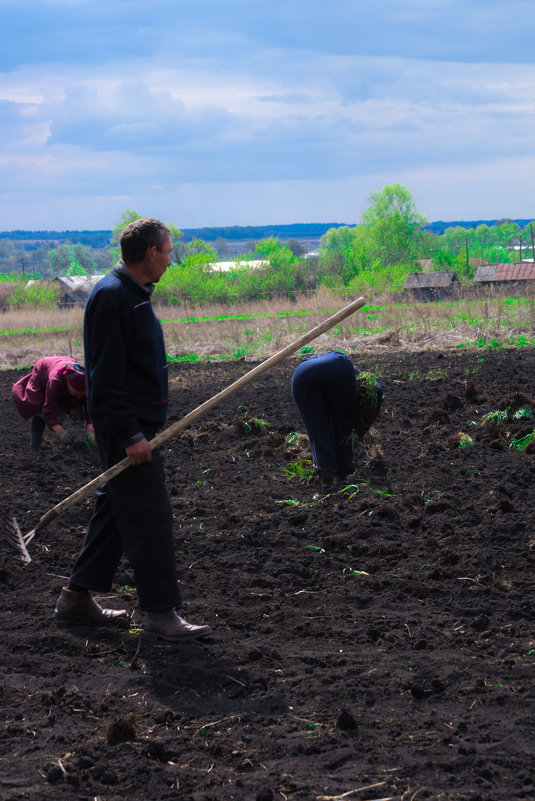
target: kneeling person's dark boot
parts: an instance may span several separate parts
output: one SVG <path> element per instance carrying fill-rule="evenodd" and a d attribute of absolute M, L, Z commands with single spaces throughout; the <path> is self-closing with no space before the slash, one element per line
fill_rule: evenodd
<path fill-rule="evenodd" d="M 35 455 L 40 454 L 43 437 L 43 433 L 45 429 L 45 420 L 38 416 L 32 417 L 30 435 L 30 453 Z"/>

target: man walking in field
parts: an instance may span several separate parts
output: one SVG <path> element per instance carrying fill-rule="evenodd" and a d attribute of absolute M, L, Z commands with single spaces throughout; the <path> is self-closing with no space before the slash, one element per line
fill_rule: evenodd
<path fill-rule="evenodd" d="M 169 265 L 172 246 L 169 230 L 163 223 L 148 217 L 131 222 L 120 235 L 121 258 L 115 268 L 94 287 L 86 307 L 84 319 L 84 344 L 89 408 L 91 413 L 103 469 L 107 469 L 127 456 L 131 466 L 97 492 L 96 508 L 68 585 L 58 599 L 54 617 L 59 623 L 87 622 L 106 623 L 126 616 L 126 610 L 101 609 L 88 591 L 109 592 L 121 558 L 124 553 L 133 569 L 140 608 L 145 612 L 143 638 L 176 642 L 211 635 L 210 626 L 189 624 L 175 612 L 180 605 L 172 532 L 172 513 L 159 450 L 150 451 L 149 442 L 167 418 L 167 364 L 162 330 L 151 303 L 151 293 Z"/>

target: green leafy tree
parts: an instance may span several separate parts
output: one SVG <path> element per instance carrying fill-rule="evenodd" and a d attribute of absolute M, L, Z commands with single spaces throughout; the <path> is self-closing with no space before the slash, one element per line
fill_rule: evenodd
<path fill-rule="evenodd" d="M 289 247 L 280 243 L 277 237 L 270 237 L 261 240 L 256 244 L 254 258 L 269 261 L 271 268 L 276 269 L 285 264 L 293 264 L 295 260 L 295 256 Z"/>
<path fill-rule="evenodd" d="M 178 251 L 178 256 L 177 261 L 184 264 L 193 257 L 199 255 L 203 257 L 197 263 L 203 263 L 207 264 L 218 260 L 218 254 L 207 242 L 199 238 L 195 238 L 189 241 L 176 241 L 176 248 Z"/>
<path fill-rule="evenodd" d="M 287 245 L 292 252 L 294 256 L 298 257 L 303 256 L 306 250 L 305 246 L 295 238 L 291 238 L 287 241 Z"/>
<path fill-rule="evenodd" d="M 515 244 L 518 239 L 520 231 L 519 225 L 511 220 L 503 220 L 494 226 L 496 233 L 496 244 L 503 248 L 507 248 Z"/>
<path fill-rule="evenodd" d="M 446 249 L 442 249 L 435 252 L 432 258 L 432 263 L 435 270 L 448 270 L 452 268 L 456 261 L 455 256 Z"/>
<path fill-rule="evenodd" d="M 68 276 L 84 276 L 88 275 L 88 272 L 78 260 L 75 256 L 71 260 L 67 273 Z"/>
<path fill-rule="evenodd" d="M 327 283 L 333 281 L 340 280 L 344 272 L 345 262 L 351 248 L 355 229 L 348 226 L 341 226 L 341 227 L 329 229 L 320 239 L 320 262 L 322 270 L 326 276 L 331 276 Z"/>
<path fill-rule="evenodd" d="M 535 261 L 535 220 L 526 225 L 522 231 L 522 236 L 523 246 L 525 250 L 526 254 L 525 258 L 531 258 Z"/>
<path fill-rule="evenodd" d="M 492 242 L 492 235 L 491 228 L 486 224 L 481 224 L 475 228 L 473 240 L 481 249 L 483 249 Z"/>
<path fill-rule="evenodd" d="M 398 183 L 385 186 L 380 192 L 372 193 L 369 197 L 371 204 L 363 215 L 363 221 L 369 232 L 372 259 L 378 258 L 382 265 L 401 263 L 410 263 L 418 257 L 422 226 L 426 223 L 427 219 L 415 211 L 415 204 L 411 194 L 403 185 Z"/>
<path fill-rule="evenodd" d="M 348 285 L 351 280 L 361 272 L 370 268 L 375 262 L 373 251 L 373 241 L 367 226 L 359 225 L 354 227 L 342 226 L 338 228 L 329 229 L 320 239 L 320 261 L 324 276 L 322 281 L 323 285 L 334 287 L 338 284 Z"/>
<path fill-rule="evenodd" d="M 86 246 L 69 244 L 67 245 L 60 245 L 56 248 L 50 250 L 48 255 L 50 264 L 51 271 L 53 275 L 63 275 L 72 274 L 69 270 L 73 262 L 80 265 L 85 272 L 84 274 L 96 271 L 96 265 L 90 248 Z"/>

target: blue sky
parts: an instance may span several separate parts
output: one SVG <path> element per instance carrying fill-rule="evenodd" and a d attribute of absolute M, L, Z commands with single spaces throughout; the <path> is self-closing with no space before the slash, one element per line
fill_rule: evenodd
<path fill-rule="evenodd" d="M 0 229 L 109 229 L 128 208 L 182 227 L 330 222 L 358 223 L 372 193 L 393 182 L 403 183 L 414 196 L 417 210 L 431 220 L 535 218 L 532 183 L 535 172 L 535 7 L 532 0 L 365 0 L 106 0 L 0 0 Z"/>

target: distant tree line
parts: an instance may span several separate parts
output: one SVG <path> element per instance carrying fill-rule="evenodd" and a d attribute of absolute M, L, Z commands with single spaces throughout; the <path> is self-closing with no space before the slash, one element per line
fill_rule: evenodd
<path fill-rule="evenodd" d="M 345 223 L 298 223 L 286 225 L 251 226 L 208 227 L 192 229 L 182 229 L 182 236 L 185 241 L 191 241 L 195 239 L 202 239 L 209 242 L 214 242 L 220 238 L 230 241 L 238 241 L 257 240 L 273 236 L 284 239 L 291 238 L 318 238 L 331 228 L 345 225 Z M 28 247 L 45 242 L 52 242 L 54 247 L 62 243 L 67 244 L 80 244 L 89 246 L 93 248 L 103 248 L 108 245 L 112 234 L 112 230 L 80 231 L 76 230 L 56 231 L 38 231 L 17 230 L 0 232 L 0 240 L 8 239 L 14 242 L 23 242 Z"/>
<path fill-rule="evenodd" d="M 447 225 L 441 234 L 431 231 L 429 221 L 416 211 L 413 197 L 406 187 L 397 182 L 369 195 L 369 204 L 359 225 L 303 225 L 190 229 L 188 235 L 173 224 L 168 224 L 173 243 L 172 264 L 156 287 L 154 299 L 167 303 L 241 302 L 283 294 L 290 295 L 324 286 L 337 291 L 362 292 L 368 289 L 399 289 L 408 273 L 425 269 L 455 271 L 460 279 L 471 280 L 475 271 L 474 258 L 488 263 L 517 261 L 521 258 L 533 258 L 535 247 L 534 221 L 499 220 L 491 225 L 484 222 L 477 224 Z M 71 241 L 39 240 L 30 238 L 16 240 L 0 237 L 0 280 L 18 280 L 32 276 L 49 278 L 61 275 L 84 275 L 108 271 L 118 258 L 120 233 L 128 223 L 142 216 L 129 208 L 122 213 L 116 225 L 107 235 L 105 245 L 98 247 Z M 229 243 L 235 233 L 243 241 L 246 234 L 258 236 L 246 243 L 239 255 L 230 256 Z M 317 235 L 317 252 L 312 258 L 297 233 Z M 214 262 L 231 261 L 231 268 L 223 271 L 214 268 Z M 209 232 L 215 239 L 192 236 L 196 232 Z M 243 262 L 257 261 L 254 270 Z M 266 234 L 277 230 L 280 235 Z"/>

